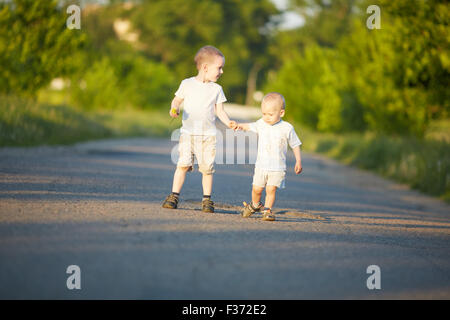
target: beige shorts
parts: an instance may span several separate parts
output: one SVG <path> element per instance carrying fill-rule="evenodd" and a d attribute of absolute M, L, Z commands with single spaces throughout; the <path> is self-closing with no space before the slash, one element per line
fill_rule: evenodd
<path fill-rule="evenodd" d="M 177 163 L 177 167 L 189 167 L 193 168 L 194 164 L 194 155 L 196 159 L 199 167 L 199 171 L 204 174 L 211 174 L 215 172 L 214 168 L 214 164 L 216 152 L 216 136 L 192 135 L 182 133 L 179 142 L 179 158 Z"/>
<path fill-rule="evenodd" d="M 260 187 L 266 187 L 266 185 L 271 186 L 275 186 L 282 189 L 285 188 L 285 171 L 268 171 L 255 168 L 255 170 L 253 178 L 253 185 Z"/>

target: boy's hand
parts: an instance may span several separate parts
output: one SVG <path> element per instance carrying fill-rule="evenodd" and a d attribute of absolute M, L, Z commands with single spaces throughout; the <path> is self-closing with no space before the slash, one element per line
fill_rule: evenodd
<path fill-rule="evenodd" d="M 172 118 L 174 118 L 178 117 L 179 113 L 179 111 L 175 108 L 171 108 L 169 113 Z"/>
<path fill-rule="evenodd" d="M 300 174 L 302 171 L 302 165 L 300 161 L 297 161 L 294 168 L 296 174 Z"/>
<path fill-rule="evenodd" d="M 235 121 L 230 121 L 229 124 L 229 128 L 236 131 L 238 128 L 238 123 Z"/>

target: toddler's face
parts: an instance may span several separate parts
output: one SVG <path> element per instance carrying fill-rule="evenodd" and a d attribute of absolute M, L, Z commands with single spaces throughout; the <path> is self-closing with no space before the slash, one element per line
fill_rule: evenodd
<path fill-rule="evenodd" d="M 224 58 L 219 56 L 215 56 L 212 62 L 208 63 L 207 68 L 206 75 L 206 79 L 207 81 L 216 82 L 220 77 L 223 73 L 223 69 L 225 62 Z"/>
<path fill-rule="evenodd" d="M 263 116 L 263 120 L 268 124 L 271 125 L 275 124 L 280 121 L 281 117 L 284 115 L 284 111 L 281 107 L 280 105 L 273 101 L 265 102 L 263 101 L 261 108 Z"/>

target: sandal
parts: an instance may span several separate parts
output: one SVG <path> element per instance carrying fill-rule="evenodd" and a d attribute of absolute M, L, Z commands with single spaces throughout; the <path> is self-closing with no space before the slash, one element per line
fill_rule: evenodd
<path fill-rule="evenodd" d="M 248 205 L 246 202 L 243 202 L 244 208 L 242 212 L 242 217 L 246 217 L 244 218 L 250 217 L 253 213 L 258 212 L 260 211 L 263 206 L 264 205 L 260 202 L 259 201 L 257 208 L 253 207 L 253 205 L 251 201 Z"/>
<path fill-rule="evenodd" d="M 263 215 L 262 218 L 263 221 L 275 221 L 275 216 L 272 211 L 271 209 L 267 209 L 263 211 L 262 214 Z"/>

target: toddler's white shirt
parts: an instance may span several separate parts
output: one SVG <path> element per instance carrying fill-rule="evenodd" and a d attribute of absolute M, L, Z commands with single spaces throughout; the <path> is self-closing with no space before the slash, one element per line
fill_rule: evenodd
<path fill-rule="evenodd" d="M 249 124 L 249 130 L 258 134 L 258 148 L 257 159 L 255 164 L 255 168 L 270 171 L 286 171 L 286 161 L 287 145 L 294 148 L 302 144 L 295 131 L 293 126 L 287 122 L 281 120 L 277 123 L 273 125 L 267 124 L 262 118 L 257 121 Z"/>
<path fill-rule="evenodd" d="M 227 101 L 221 86 L 219 84 L 212 82 L 202 82 L 193 77 L 183 80 L 175 94 L 178 97 L 184 99 L 184 106 L 182 120 L 182 126 L 180 132 L 195 135 L 216 135 L 215 118 L 215 105 Z"/>

